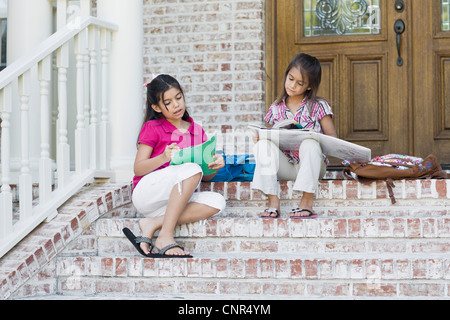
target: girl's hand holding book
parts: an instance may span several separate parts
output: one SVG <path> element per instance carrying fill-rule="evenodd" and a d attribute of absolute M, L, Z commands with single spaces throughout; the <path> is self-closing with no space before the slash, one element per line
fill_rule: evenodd
<path fill-rule="evenodd" d="M 218 170 L 224 167 L 225 165 L 224 158 L 220 155 L 214 155 L 213 158 L 217 159 L 213 162 L 209 164 L 208 163 L 208 168 L 214 170 Z"/>
<path fill-rule="evenodd" d="M 167 162 L 171 161 L 173 156 L 174 152 L 180 150 L 176 143 L 172 143 L 174 144 L 169 145 L 165 148 L 164 155 L 167 161 L 165 162 Z"/>

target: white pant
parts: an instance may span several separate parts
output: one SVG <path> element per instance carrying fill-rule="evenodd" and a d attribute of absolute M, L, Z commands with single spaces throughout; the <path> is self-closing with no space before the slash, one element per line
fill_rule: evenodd
<path fill-rule="evenodd" d="M 256 164 L 252 186 L 253 189 L 257 189 L 268 195 L 275 195 L 280 196 L 280 189 L 278 181 L 295 181 L 293 190 L 301 191 L 309 193 L 315 193 L 318 187 L 319 180 L 322 179 L 326 172 L 326 164 L 323 158 L 322 151 L 319 143 L 316 140 L 310 139 L 303 141 L 299 149 L 300 163 L 295 165 L 290 163 L 287 156 L 272 142 L 268 140 L 260 140 L 255 146 L 254 152 L 255 156 Z"/>
<path fill-rule="evenodd" d="M 141 179 L 133 191 L 132 202 L 139 213 L 144 214 L 147 218 L 161 216 L 165 214 L 170 195 L 174 187 L 178 185 L 178 191 L 182 191 L 181 187 L 183 181 L 199 173 L 202 173 L 201 167 L 197 164 L 193 163 L 170 166 L 160 170 L 152 172 Z M 189 202 L 201 203 L 221 211 L 225 208 L 226 204 L 224 197 L 220 194 L 215 192 L 194 192 Z"/>

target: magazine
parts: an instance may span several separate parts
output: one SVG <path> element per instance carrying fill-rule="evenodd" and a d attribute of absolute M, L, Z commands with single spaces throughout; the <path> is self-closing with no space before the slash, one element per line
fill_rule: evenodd
<path fill-rule="evenodd" d="M 322 148 L 322 152 L 326 155 L 353 162 L 368 162 L 371 158 L 371 150 L 367 148 L 341 139 L 315 132 L 309 129 L 298 129 L 292 128 L 292 125 L 297 126 L 296 122 L 289 119 L 278 122 L 273 128 L 260 127 L 256 125 L 250 124 L 249 129 L 256 131 L 260 138 L 269 140 L 273 142 L 283 151 L 298 151 L 303 140 L 308 139 L 313 139 L 319 142 Z"/>

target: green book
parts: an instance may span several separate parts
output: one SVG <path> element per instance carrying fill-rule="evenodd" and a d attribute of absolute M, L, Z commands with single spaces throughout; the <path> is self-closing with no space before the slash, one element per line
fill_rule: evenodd
<path fill-rule="evenodd" d="M 209 164 L 216 160 L 212 157 L 216 154 L 216 142 L 217 138 L 215 134 L 211 139 L 207 141 L 202 144 L 198 145 L 192 147 L 179 150 L 174 153 L 170 165 L 178 165 L 186 163 L 196 163 L 200 165 L 202 169 L 204 175 L 208 175 L 213 173 L 217 170 L 208 169 L 208 164 Z"/>

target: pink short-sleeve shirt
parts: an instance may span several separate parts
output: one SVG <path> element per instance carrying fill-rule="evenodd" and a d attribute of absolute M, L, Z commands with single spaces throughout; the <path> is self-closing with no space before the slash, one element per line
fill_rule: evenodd
<path fill-rule="evenodd" d="M 142 128 L 139 137 L 138 143 L 147 145 L 153 148 L 153 151 L 150 157 L 150 159 L 154 158 L 164 153 L 166 146 L 176 143 L 179 148 L 182 149 L 201 144 L 207 141 L 207 136 L 202 127 L 194 122 L 191 116 L 187 121 L 191 124 L 187 132 L 183 133 L 177 129 L 177 128 L 164 118 L 156 120 L 151 120 L 145 123 Z M 135 177 L 133 179 L 133 186 L 135 187 L 142 177 Z M 170 165 L 169 162 L 154 170 L 160 170 Z"/>

